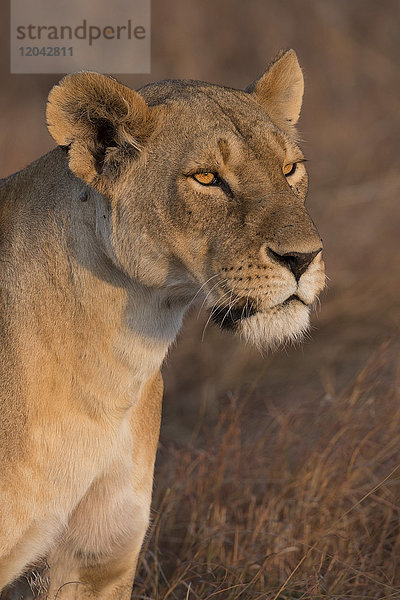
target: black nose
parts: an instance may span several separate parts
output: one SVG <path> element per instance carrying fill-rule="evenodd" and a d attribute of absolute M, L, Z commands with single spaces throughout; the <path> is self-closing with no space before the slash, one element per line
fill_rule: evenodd
<path fill-rule="evenodd" d="M 299 281 L 300 277 L 307 269 L 310 264 L 317 255 L 321 252 L 322 248 L 310 253 L 289 252 L 281 255 L 277 253 L 270 248 L 268 248 L 268 254 L 274 259 L 279 262 L 287 268 L 292 271 L 297 281 Z"/>

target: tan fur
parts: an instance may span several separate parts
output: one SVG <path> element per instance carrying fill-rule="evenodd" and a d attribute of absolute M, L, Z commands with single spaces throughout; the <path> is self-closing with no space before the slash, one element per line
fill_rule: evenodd
<path fill-rule="evenodd" d="M 287 51 L 281 51 L 271 64 L 267 71 L 262 77 L 246 89 L 249 92 L 255 93 L 259 102 L 266 110 L 274 122 L 285 131 L 293 135 L 295 131 L 294 127 L 299 119 L 304 89 L 304 79 L 295 53 L 292 49 Z"/>
<path fill-rule="evenodd" d="M 46 557 L 50 565 L 50 598 L 128 599 L 140 547 L 148 525 L 154 462 L 159 430 L 162 389 L 160 367 L 193 299 L 202 294 L 214 320 L 263 348 L 300 336 L 308 326 L 310 307 L 325 284 L 320 238 L 304 206 L 308 178 L 293 136 L 303 93 L 302 75 L 293 50 L 280 55 L 264 76 L 244 92 L 193 81 L 169 81 L 153 84 L 135 92 L 107 77 L 90 72 L 66 76 L 50 93 L 47 114 L 49 130 L 60 147 L 1 183 L 0 222 L 1 265 L 0 290 L 2 343 L 0 350 L 0 590 L 36 561 Z M 192 175 L 198 171 L 216 173 L 218 185 L 202 186 Z M 286 179 L 283 167 L 297 162 L 297 169 Z"/>

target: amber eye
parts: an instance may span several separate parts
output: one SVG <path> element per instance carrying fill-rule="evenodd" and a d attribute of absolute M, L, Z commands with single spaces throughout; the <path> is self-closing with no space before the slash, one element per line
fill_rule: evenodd
<path fill-rule="evenodd" d="M 201 172 L 193 175 L 193 178 L 199 183 L 203 185 L 213 185 L 217 184 L 218 180 L 218 179 L 215 173 L 211 172 Z"/>
<path fill-rule="evenodd" d="M 297 168 L 297 163 L 295 162 L 293 163 L 284 165 L 283 168 L 283 172 L 286 178 L 294 174 Z"/>

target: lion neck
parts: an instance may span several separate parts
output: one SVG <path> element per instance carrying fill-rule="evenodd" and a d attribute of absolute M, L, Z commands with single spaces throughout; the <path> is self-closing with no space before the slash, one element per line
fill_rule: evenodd
<path fill-rule="evenodd" d="M 19 284 L 11 288 L 13 297 L 9 310 L 18 310 L 17 318 L 10 319 L 19 326 L 15 334 L 32 397 L 37 393 L 49 395 L 49 407 L 66 402 L 93 416 L 114 414 L 118 420 L 133 405 L 148 381 L 160 367 L 181 326 L 187 303 L 177 300 L 171 300 L 165 290 L 144 285 L 126 276 L 113 261 L 96 224 L 96 206 L 84 193 L 88 188 L 84 183 L 71 175 L 61 151 L 57 148 L 29 167 L 20 177 L 18 202 L 14 211 L 8 211 L 15 222 L 10 231 L 9 263 L 18 265 Z M 37 191 L 38 170 L 42 171 L 41 186 Z M 8 276 L 5 269 L 1 278 L 15 277 L 11 268 Z"/>
<path fill-rule="evenodd" d="M 88 344 L 94 351 L 87 350 L 85 356 L 87 363 L 77 369 L 79 379 L 81 373 L 87 393 L 83 394 L 88 399 L 95 388 L 99 390 L 93 404 L 89 408 L 98 412 L 100 405 L 104 411 L 113 405 L 117 411 L 128 409 L 140 395 L 147 382 L 161 366 L 170 346 L 179 332 L 188 303 L 185 299 L 171 298 L 166 289 L 146 285 L 127 276 L 115 261 L 104 229 L 99 226 L 99 196 L 91 192 L 88 202 L 75 202 L 69 221 L 70 233 L 67 237 L 71 255 L 69 268 L 73 271 L 71 295 L 73 299 L 72 319 L 77 317 L 76 306 L 81 307 L 82 315 L 76 320 L 75 331 L 79 336 L 80 324 L 84 319 Z"/>

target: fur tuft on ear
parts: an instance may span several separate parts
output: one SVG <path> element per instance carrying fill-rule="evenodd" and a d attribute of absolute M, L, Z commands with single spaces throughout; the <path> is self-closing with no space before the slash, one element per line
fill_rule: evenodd
<path fill-rule="evenodd" d="M 245 91 L 252 94 L 257 101 L 263 106 L 273 122 L 283 130 L 292 135 L 295 135 L 295 126 L 299 118 L 304 90 L 304 78 L 295 52 L 291 49 L 287 50 L 282 50 L 272 62 L 265 73 L 257 80 L 250 85 Z"/>
<path fill-rule="evenodd" d="M 93 72 L 80 72 L 65 76 L 50 92 L 47 105 L 46 117 L 49 131 L 57 144 L 69 147 L 70 168 L 79 177 L 93 185 L 104 176 L 111 176 L 113 167 L 117 165 L 119 160 L 128 153 L 134 155 L 140 151 L 152 128 L 151 110 L 140 95 L 112 78 Z"/>

